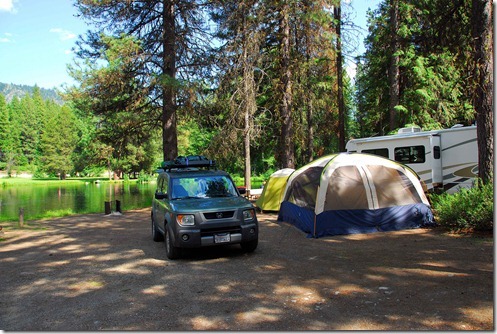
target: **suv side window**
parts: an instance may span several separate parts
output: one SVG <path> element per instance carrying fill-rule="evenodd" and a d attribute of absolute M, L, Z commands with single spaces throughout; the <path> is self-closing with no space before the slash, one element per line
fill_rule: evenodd
<path fill-rule="evenodd" d="M 168 179 L 166 175 L 164 174 L 163 174 L 159 176 L 159 178 L 157 188 L 157 192 L 163 194 L 167 194 L 168 190 Z"/>

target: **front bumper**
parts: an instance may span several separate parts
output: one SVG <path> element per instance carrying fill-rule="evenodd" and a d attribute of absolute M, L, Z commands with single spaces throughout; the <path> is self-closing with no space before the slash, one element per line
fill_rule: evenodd
<path fill-rule="evenodd" d="M 195 229 L 179 228 L 175 234 L 174 246 L 182 248 L 194 248 L 227 244 L 237 244 L 258 239 L 258 226 L 257 222 L 247 224 L 234 226 L 212 227 L 207 227 L 199 229 Z"/>

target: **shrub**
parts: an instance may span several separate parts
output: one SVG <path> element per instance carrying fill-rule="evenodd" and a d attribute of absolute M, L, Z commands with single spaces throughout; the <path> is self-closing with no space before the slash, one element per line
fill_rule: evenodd
<path fill-rule="evenodd" d="M 252 188 L 255 189 L 255 188 L 259 188 L 262 186 L 263 182 L 266 179 L 262 176 L 252 176 L 251 179 Z M 244 177 L 239 175 L 232 174 L 232 176 L 233 180 L 237 186 L 244 186 L 245 184 Z"/>
<path fill-rule="evenodd" d="M 473 188 L 467 189 L 465 188 L 454 194 L 431 195 L 432 206 L 436 221 L 441 225 L 446 227 L 450 230 L 456 232 L 481 231 L 489 231 L 493 230 L 493 183 L 484 184 L 480 181 Z"/>
<path fill-rule="evenodd" d="M 147 183 L 153 180 L 153 176 L 149 174 L 142 170 L 141 170 L 137 179 L 137 182 L 142 183 Z"/>

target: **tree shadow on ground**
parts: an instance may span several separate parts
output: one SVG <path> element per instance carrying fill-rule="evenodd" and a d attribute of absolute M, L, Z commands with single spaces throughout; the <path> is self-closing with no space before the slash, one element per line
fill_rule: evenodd
<path fill-rule="evenodd" d="M 3 293 L 0 303 L 0 329 L 9 330 L 329 330 L 493 330 L 493 239 L 448 236 L 436 230 L 422 229 L 364 235 L 337 236 L 318 239 L 307 239 L 304 233 L 285 223 L 277 223 L 275 214 L 259 214 L 260 234 L 259 246 L 254 253 L 246 254 L 237 245 L 189 251 L 183 259 L 174 262 L 167 259 L 163 243 L 155 243 L 151 240 L 149 210 L 128 211 L 122 216 L 85 215 L 68 217 L 46 221 L 47 230 L 19 232 L 0 243 L 1 286 Z"/>

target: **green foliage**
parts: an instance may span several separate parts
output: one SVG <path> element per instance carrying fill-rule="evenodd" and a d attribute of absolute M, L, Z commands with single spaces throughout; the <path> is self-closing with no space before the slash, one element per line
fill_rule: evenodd
<path fill-rule="evenodd" d="M 251 177 L 251 181 L 252 189 L 261 188 L 264 181 L 268 179 L 265 176 L 261 175 L 259 176 L 255 176 Z M 245 184 L 244 177 L 239 175 L 232 175 L 233 181 L 235 182 L 236 186 L 244 186 Z"/>
<path fill-rule="evenodd" d="M 150 182 L 155 179 L 154 178 L 153 175 L 150 174 L 145 172 L 146 171 L 140 171 L 139 175 L 137 179 L 137 182 L 142 183 L 146 183 Z"/>
<path fill-rule="evenodd" d="M 48 175 L 64 178 L 66 174 L 93 175 L 101 175 L 112 161 L 112 167 L 127 173 L 139 173 L 142 169 L 150 173 L 159 161 L 160 149 L 160 139 L 156 132 L 147 133 L 143 136 L 135 136 L 130 140 L 126 137 L 116 135 L 117 140 L 125 140 L 114 146 L 124 149 L 120 151 L 113 150 L 111 146 L 101 143 L 105 136 L 101 136 L 108 123 L 75 107 L 75 105 L 84 106 L 80 95 L 64 105 L 60 105 L 51 100 L 43 100 L 36 86 L 32 96 L 27 95 L 20 98 L 14 98 L 7 104 L 4 96 L 0 94 L 0 169 L 6 171 L 9 176 L 13 176 L 17 173 L 24 171 L 34 174 L 34 178 L 42 178 Z M 127 135 L 134 136 L 124 126 L 131 126 L 128 122 L 120 127 Z M 116 134 L 117 130 L 106 135 Z"/>
<path fill-rule="evenodd" d="M 206 7 L 197 2 L 178 3 L 175 9 L 177 34 L 164 30 L 163 1 L 119 2 L 78 0 L 74 3 L 83 18 L 99 25 L 79 40 L 76 52 L 80 61 L 68 68 L 80 86 L 67 89 L 65 109 L 41 98 L 40 89 L 35 88 L 32 94 L 3 105 L 0 99 L 0 167 L 10 170 L 39 171 L 40 175 L 63 173 L 96 175 L 111 169 L 120 175 L 150 173 L 162 158 L 161 153 L 175 152 L 176 138 L 179 155 L 202 154 L 216 160 L 220 168 L 240 175 L 245 168 L 244 137 L 250 138 L 251 173 L 265 177 L 280 168 L 278 159 L 282 126 L 289 121 L 281 117 L 283 94 L 291 94 L 291 118 L 293 126 L 289 134 L 295 153 L 295 166 L 301 166 L 317 156 L 338 151 L 337 135 L 338 129 L 336 23 L 331 9 L 336 1 L 311 2 L 299 1 L 281 2 L 267 1 L 253 2 L 213 1 Z M 473 122 L 473 113 L 468 84 L 469 30 L 471 0 L 408 0 L 399 2 L 399 49 L 391 50 L 390 1 L 384 0 L 375 12 L 370 12 L 365 56 L 359 60 L 355 97 L 350 80 L 344 78 L 348 136 L 361 137 L 388 133 L 389 89 L 388 70 L 392 54 L 399 56 L 400 90 L 399 104 L 395 107 L 397 125 L 414 123 L 426 130 Z M 290 23 L 289 57 L 284 68 L 289 69 L 290 92 L 282 91 L 282 14 Z M 67 121 L 61 131 L 54 131 L 55 118 Z M 177 50 L 174 64 L 164 63 L 172 50 Z M 207 30 L 205 23 L 216 23 L 215 30 Z M 214 33 L 218 40 L 211 46 L 208 41 Z M 342 36 L 343 46 L 347 48 L 347 36 Z"/>
<path fill-rule="evenodd" d="M 0 95 L 0 157 L 4 153 L 5 149 L 8 145 L 8 141 L 9 127 L 10 124 L 9 119 L 9 115 L 6 101 L 3 95 Z"/>
<path fill-rule="evenodd" d="M 366 39 L 366 52 L 359 65 L 356 81 L 357 120 L 360 126 L 360 133 L 362 137 L 374 135 L 383 135 L 389 131 L 390 90 L 388 75 L 391 57 L 395 55 L 399 57 L 399 105 L 395 107 L 396 115 L 395 123 L 402 127 L 407 123 L 416 123 L 425 130 L 447 128 L 459 123 L 470 124 L 474 121 L 474 111 L 471 105 L 471 81 L 468 75 L 471 64 L 469 56 L 471 52 L 469 45 L 471 41 L 469 22 L 470 22 L 471 0 L 444 1 L 407 0 L 399 2 L 399 28 L 396 33 L 399 39 L 398 48 L 394 51 L 391 44 L 390 9 L 391 1 L 384 0 L 375 12 L 369 12 L 369 34 Z"/>
<path fill-rule="evenodd" d="M 47 115 L 45 121 L 45 129 L 40 138 L 39 149 L 41 154 L 39 158 L 40 162 L 40 168 L 47 173 L 59 175 L 62 179 L 73 170 L 72 154 L 76 146 L 77 141 L 76 130 L 74 126 L 74 116 L 71 109 L 66 106 L 59 108 L 52 104 L 51 110 Z"/>
<path fill-rule="evenodd" d="M 77 108 L 82 117 L 89 122 L 78 124 L 78 129 L 81 133 L 81 144 L 77 146 L 77 150 L 83 159 L 78 159 L 78 166 L 85 168 L 84 163 L 90 162 L 97 165 L 104 165 L 115 172 L 118 177 L 131 172 L 137 173 L 143 170 L 151 171 L 156 160 L 157 152 L 160 148 L 156 128 L 157 122 L 152 120 L 157 118 L 158 109 L 150 102 L 149 89 L 143 85 L 137 73 L 143 70 L 140 60 L 143 56 L 142 43 L 135 37 L 122 34 L 116 37 L 101 34 L 99 38 L 101 43 L 99 51 L 103 61 L 99 65 L 89 64 L 80 70 L 71 67 L 71 75 L 82 83 L 79 88 L 73 87 L 67 92 L 67 96 Z M 97 125 L 97 129 L 88 126 L 88 124 Z"/>
<path fill-rule="evenodd" d="M 20 99 L 14 98 L 6 105 L 7 113 L 3 112 L 3 116 L 7 115 L 6 121 L 0 122 L 3 129 L 0 136 L 1 146 L 0 162 L 8 174 L 12 176 L 12 171 L 25 171 L 43 173 L 57 173 L 66 174 L 73 171 L 73 165 L 71 161 L 74 145 L 71 143 L 76 142 L 76 135 L 72 131 L 75 119 L 72 114 L 73 110 L 68 106 L 62 106 L 51 100 L 43 100 L 39 89 L 35 86 L 32 96 L 26 95 Z"/>
<path fill-rule="evenodd" d="M 407 90 L 402 99 L 403 102 L 411 113 L 405 121 L 420 123 L 425 130 L 447 127 L 459 122 L 464 123 L 470 123 L 474 113 L 472 108 L 467 108 L 468 102 L 465 98 L 462 83 L 464 82 L 457 65 L 455 56 L 447 52 L 440 54 L 434 54 L 427 57 L 419 56 L 413 59 L 414 63 L 410 76 L 411 82 L 408 92 Z"/>
<path fill-rule="evenodd" d="M 493 230 L 493 217 L 494 199 L 493 186 L 491 183 L 485 184 L 479 183 L 470 189 L 462 189 L 458 192 L 454 194 L 444 194 L 438 195 L 432 194 L 431 199 L 433 210 L 435 214 L 435 218 L 438 223 L 452 231 L 486 231 Z"/>
<path fill-rule="evenodd" d="M 202 126 L 199 122 L 192 119 L 180 121 L 178 125 L 178 149 L 179 155 L 185 156 L 192 155 L 203 155 L 209 147 L 211 141 L 215 134 L 214 130 Z"/>

